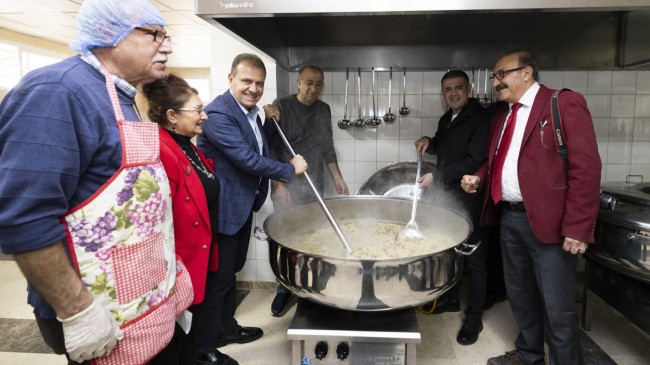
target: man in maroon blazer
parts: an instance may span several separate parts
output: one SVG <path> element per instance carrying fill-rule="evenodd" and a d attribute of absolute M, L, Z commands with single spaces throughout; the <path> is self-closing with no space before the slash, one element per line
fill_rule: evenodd
<path fill-rule="evenodd" d="M 488 364 L 544 364 L 545 330 L 549 348 L 549 364 L 584 364 L 575 305 L 575 273 L 578 254 L 582 254 L 594 240 L 594 227 L 599 207 L 599 190 L 601 166 L 592 120 L 583 95 L 570 91 L 561 92 L 559 99 L 559 108 L 569 160 L 560 159 L 551 111 L 553 90 L 539 84 L 537 63 L 529 51 L 516 51 L 508 54 L 498 61 L 490 78 L 500 100 L 507 102 L 507 106 L 493 114 L 487 162 L 472 175 L 463 176 L 461 186 L 467 193 L 474 193 L 479 189 L 485 190 L 481 224 L 501 224 L 501 240 L 506 287 L 512 310 L 520 332 L 515 342 L 516 350 L 488 360 Z"/>

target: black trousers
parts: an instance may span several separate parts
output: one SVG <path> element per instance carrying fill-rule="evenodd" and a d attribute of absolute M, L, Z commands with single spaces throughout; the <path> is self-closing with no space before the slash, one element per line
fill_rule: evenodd
<path fill-rule="evenodd" d="M 236 278 L 235 274 L 241 270 L 245 264 L 250 238 L 253 214 L 251 213 L 247 220 L 241 229 L 234 235 L 217 234 L 219 254 L 219 268 L 214 279 L 214 314 L 219 320 L 219 326 L 215 327 L 217 339 L 220 334 L 229 333 L 235 331 L 239 326 L 234 316 L 236 308 Z"/>
<path fill-rule="evenodd" d="M 501 218 L 501 237 L 503 264 L 506 288 L 514 317 L 520 332 L 515 342 L 519 355 L 527 362 L 532 363 L 544 360 L 544 343 L 545 337 L 549 347 L 549 365 L 584 365 L 576 309 L 575 276 L 577 256 L 564 251 L 561 244 L 545 244 L 538 241 L 534 236 L 525 211 L 515 211 L 504 209 Z"/>
<path fill-rule="evenodd" d="M 469 280 L 469 290 L 468 294 L 469 304 L 465 311 L 465 315 L 466 319 L 477 320 L 481 320 L 483 312 L 482 308 L 485 304 L 486 300 L 487 284 L 487 255 L 489 242 L 488 227 L 484 227 L 476 225 L 471 237 L 468 241 L 471 243 L 481 241 L 481 245 L 470 255 L 466 259 L 467 268 Z M 454 285 L 444 296 L 454 297 L 458 298 L 458 285 Z"/>

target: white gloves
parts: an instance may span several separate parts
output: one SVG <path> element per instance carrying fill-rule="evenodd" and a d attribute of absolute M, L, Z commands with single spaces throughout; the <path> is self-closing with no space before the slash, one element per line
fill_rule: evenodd
<path fill-rule="evenodd" d="M 80 362 L 109 354 L 116 345 L 118 340 L 123 339 L 123 334 L 113 316 L 93 299 L 92 304 L 87 308 L 71 317 L 64 319 L 56 318 L 62 323 L 66 349 L 70 357 L 73 361 Z"/>

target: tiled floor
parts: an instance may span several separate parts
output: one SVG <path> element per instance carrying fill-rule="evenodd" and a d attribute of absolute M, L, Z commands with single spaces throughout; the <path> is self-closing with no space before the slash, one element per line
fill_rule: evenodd
<path fill-rule="evenodd" d="M 464 365 L 485 364 L 488 358 L 512 349 L 514 339 L 517 333 L 510 311 L 508 302 L 497 304 L 484 314 L 484 329 L 477 343 L 471 346 L 462 346 L 456 343 L 455 338 L 460 325 L 462 313 L 446 313 L 439 315 L 417 315 L 423 342 L 417 346 L 417 364 Z M 230 345 L 220 350 L 238 360 L 241 365 L 290 365 L 291 345 L 286 338 L 286 331 L 295 309 L 291 309 L 285 316 L 278 318 L 270 316 L 270 305 L 275 291 L 265 290 L 252 290 L 242 303 L 237 312 L 238 321 L 243 325 L 253 325 L 263 327 L 265 334 L 260 340 L 245 345 Z M 598 345 L 620 365 L 646 365 L 650 363 L 650 337 L 596 297 L 593 308 L 592 330 L 588 334 Z M 31 309 L 25 302 L 25 281 L 13 261 L 0 261 L 0 318 L 32 318 Z M 0 364 L 7 365 L 40 364 L 54 365 L 67 363 L 62 357 L 54 355 L 0 352 Z"/>

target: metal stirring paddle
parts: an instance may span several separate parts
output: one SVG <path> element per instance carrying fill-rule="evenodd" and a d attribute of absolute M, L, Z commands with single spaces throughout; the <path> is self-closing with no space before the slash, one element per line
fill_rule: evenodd
<path fill-rule="evenodd" d="M 407 239 L 421 239 L 425 237 L 420 231 L 418 226 L 415 220 L 416 216 L 418 188 L 418 181 L 420 177 L 421 171 L 422 159 L 422 155 L 418 153 L 418 159 L 415 182 L 413 189 L 413 203 L 412 207 L 411 218 L 404 228 L 397 233 L 395 240 L 397 242 Z"/>
<path fill-rule="evenodd" d="M 327 218 L 335 231 L 338 237 L 342 243 L 345 249 L 348 254 L 352 252 L 352 250 L 348 242 L 336 221 L 322 199 L 316 188 L 312 182 L 307 172 L 304 172 L 304 175 L 308 183 L 316 197 Z M 297 156 L 286 137 L 282 131 L 275 117 L 271 117 L 271 119 L 274 123 L 276 129 L 283 140 L 285 144 L 293 156 Z"/>

